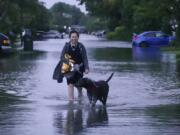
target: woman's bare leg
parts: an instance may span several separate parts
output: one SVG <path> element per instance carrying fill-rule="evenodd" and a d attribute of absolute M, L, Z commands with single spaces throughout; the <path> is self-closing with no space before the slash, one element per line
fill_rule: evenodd
<path fill-rule="evenodd" d="M 73 84 L 69 84 L 68 87 L 68 97 L 69 101 L 73 101 L 74 99 L 74 85 Z"/>
<path fill-rule="evenodd" d="M 78 98 L 81 99 L 83 95 L 82 90 L 82 88 L 81 87 L 77 87 L 78 93 Z"/>

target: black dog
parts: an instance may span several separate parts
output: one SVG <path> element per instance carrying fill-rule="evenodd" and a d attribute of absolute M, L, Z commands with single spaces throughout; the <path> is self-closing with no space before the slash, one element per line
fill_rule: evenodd
<path fill-rule="evenodd" d="M 106 105 L 107 95 L 108 97 L 109 87 L 108 82 L 109 82 L 113 75 L 113 72 L 108 79 L 106 81 L 102 80 L 98 81 L 94 81 L 88 78 L 84 78 L 80 79 L 76 85 L 76 86 L 85 88 L 86 90 L 87 88 L 87 95 L 89 99 L 90 104 L 92 104 L 92 106 L 96 106 L 95 105 L 98 99 L 99 100 L 100 100 L 104 106 Z"/>

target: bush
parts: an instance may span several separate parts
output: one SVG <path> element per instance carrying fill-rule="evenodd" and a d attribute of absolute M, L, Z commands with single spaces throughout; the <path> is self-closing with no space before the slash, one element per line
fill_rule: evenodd
<path fill-rule="evenodd" d="M 118 26 L 118 28 L 117 26 L 113 32 L 109 32 L 107 35 L 107 38 L 111 40 L 123 40 L 127 41 L 131 40 L 131 32 L 128 31 L 126 27 L 122 26 Z"/>

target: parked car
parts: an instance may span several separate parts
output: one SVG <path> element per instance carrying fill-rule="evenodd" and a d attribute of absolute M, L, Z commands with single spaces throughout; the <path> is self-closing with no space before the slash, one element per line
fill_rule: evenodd
<path fill-rule="evenodd" d="M 46 33 L 43 31 L 36 31 L 34 39 L 37 40 L 43 40 L 43 35 Z"/>
<path fill-rule="evenodd" d="M 59 31 L 51 30 L 50 31 L 43 34 L 43 38 L 46 39 L 59 39 L 57 38 L 62 39 L 64 38 L 64 35 L 63 34 L 58 32 Z"/>
<path fill-rule="evenodd" d="M 161 31 L 148 31 L 144 32 L 138 35 L 137 34 L 133 34 L 132 43 L 133 46 L 145 47 L 156 46 L 166 46 L 171 45 L 172 41 L 176 39 L 175 38 L 174 36 L 170 36 L 166 34 Z"/>
<path fill-rule="evenodd" d="M 0 33 L 0 51 L 2 48 L 2 46 L 9 46 L 10 45 L 10 41 L 8 37 L 9 36 L 3 35 L 5 34 Z"/>
<path fill-rule="evenodd" d="M 94 34 L 98 37 L 104 37 L 106 35 L 106 31 L 104 30 L 100 30 L 102 31 L 98 31 Z"/>

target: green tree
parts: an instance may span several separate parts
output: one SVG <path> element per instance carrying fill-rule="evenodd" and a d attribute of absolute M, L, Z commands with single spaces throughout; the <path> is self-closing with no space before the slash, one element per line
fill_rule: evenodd
<path fill-rule="evenodd" d="M 73 25 L 84 25 L 85 23 L 85 17 L 84 13 L 81 12 L 80 9 L 74 6 L 69 5 L 61 2 L 57 2 L 59 3 L 54 4 L 50 10 L 52 15 L 51 27 L 53 28 L 62 30 L 64 26 L 68 26 L 66 27 Z"/>
<path fill-rule="evenodd" d="M 8 31 L 21 32 L 22 28 L 41 29 L 47 27 L 49 20 L 48 18 L 49 14 L 47 9 L 37 0 L 0 0 L 0 22 L 0 31 L 6 33 L 10 32 Z M 43 20 L 47 19 L 46 20 L 46 21 Z"/>
<path fill-rule="evenodd" d="M 106 31 L 107 27 L 107 22 L 104 18 L 103 20 L 100 18 L 92 16 L 87 15 L 86 17 L 86 21 L 85 25 L 88 31 L 91 32 L 100 30 L 105 29 Z"/>
<path fill-rule="evenodd" d="M 179 20 L 180 1 L 178 0 L 153 0 L 149 1 L 145 0 L 77 0 L 81 4 L 85 4 L 87 10 L 89 11 L 90 15 L 94 15 L 101 18 L 106 18 L 109 30 L 113 31 L 117 31 L 121 33 L 123 33 L 123 29 L 125 34 L 129 34 L 133 32 L 140 32 L 148 30 L 162 30 L 170 33 L 171 29 L 170 22 L 172 20 L 176 20 L 179 25 Z M 176 31 L 177 31 L 177 35 L 179 35 L 179 26 Z M 112 34 L 111 32 L 111 35 L 118 35 L 116 34 Z M 118 30 L 116 28 L 117 26 Z"/>

